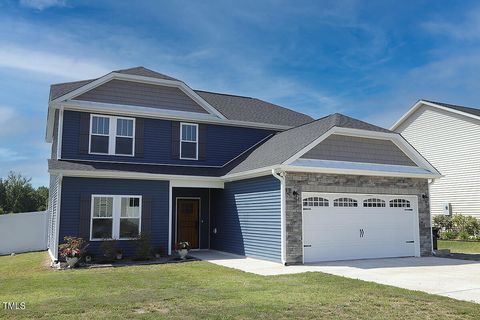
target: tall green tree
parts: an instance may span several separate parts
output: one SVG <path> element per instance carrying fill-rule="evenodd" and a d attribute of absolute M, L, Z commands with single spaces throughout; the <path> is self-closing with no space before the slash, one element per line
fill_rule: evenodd
<path fill-rule="evenodd" d="M 6 179 L 0 181 L 0 214 L 5 213 L 13 213 L 37 211 L 45 210 L 47 206 L 48 196 L 48 188 L 44 187 L 40 187 L 36 189 L 31 186 L 31 178 L 28 178 L 18 173 L 10 172 Z"/>

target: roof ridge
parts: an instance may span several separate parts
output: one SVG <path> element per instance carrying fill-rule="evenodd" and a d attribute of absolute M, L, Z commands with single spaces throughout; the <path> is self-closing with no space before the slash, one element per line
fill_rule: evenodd
<path fill-rule="evenodd" d="M 239 95 L 226 93 L 217 92 L 204 90 L 196 89 L 192 89 L 196 92 L 200 92 L 216 94 L 221 95 L 228 96 L 239 97 L 243 98 L 256 99 L 256 98 L 248 96 Z"/>

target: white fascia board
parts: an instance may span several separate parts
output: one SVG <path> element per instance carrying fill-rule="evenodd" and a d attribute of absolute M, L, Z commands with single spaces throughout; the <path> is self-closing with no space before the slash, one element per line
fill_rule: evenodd
<path fill-rule="evenodd" d="M 143 107 L 127 105 L 112 104 L 96 102 L 73 100 L 67 101 L 55 104 L 54 107 L 58 108 L 62 107 L 68 110 L 99 113 L 113 114 L 117 115 L 121 114 L 129 116 L 155 118 L 161 119 L 178 120 L 190 122 L 209 123 L 230 126 L 237 126 L 254 128 L 280 130 L 285 130 L 291 128 L 290 126 L 275 125 L 271 124 L 256 123 L 252 122 L 220 119 L 209 114 L 196 113 L 192 112 L 178 111 L 163 109 L 158 109 L 147 107 Z"/>
<path fill-rule="evenodd" d="M 317 167 L 298 166 L 292 165 L 282 165 L 279 169 L 289 172 L 300 172 L 323 173 L 330 174 L 353 175 L 380 176 L 391 177 L 421 178 L 428 179 L 432 179 L 441 177 L 441 175 L 430 173 L 419 173 L 397 172 L 389 172 L 376 170 L 358 169 L 339 168 Z"/>
<path fill-rule="evenodd" d="M 95 178 L 127 179 L 156 180 L 170 181 L 174 180 L 178 187 L 182 181 L 189 182 L 192 184 L 200 185 L 202 184 L 217 188 L 223 188 L 223 181 L 217 177 L 209 177 L 185 175 L 186 176 L 178 175 L 155 174 L 147 173 L 129 172 L 107 171 L 97 170 L 93 171 L 71 170 L 54 170 L 49 170 L 49 174 L 60 174 L 64 177 L 72 177 Z"/>
<path fill-rule="evenodd" d="M 232 174 L 228 174 L 221 177 L 221 179 L 227 182 L 246 179 L 251 178 L 269 175 L 271 175 L 272 169 L 276 169 L 280 167 L 281 166 L 278 165 L 274 166 L 270 166 L 241 172 Z"/>
<path fill-rule="evenodd" d="M 200 180 L 190 179 L 186 180 L 184 179 L 178 180 L 180 179 L 176 179 L 174 180 L 170 180 L 171 187 L 175 187 L 194 188 L 216 188 L 223 189 L 224 187 L 224 182 L 219 180 L 212 181 Z"/>
<path fill-rule="evenodd" d="M 442 106 L 437 104 L 422 100 L 420 100 L 412 107 L 397 121 L 391 126 L 390 130 L 394 131 L 397 130 L 400 125 L 405 121 L 414 113 L 423 106 L 428 106 L 453 113 L 461 115 L 478 120 L 480 120 L 480 117 L 475 115 L 458 110 Z"/>

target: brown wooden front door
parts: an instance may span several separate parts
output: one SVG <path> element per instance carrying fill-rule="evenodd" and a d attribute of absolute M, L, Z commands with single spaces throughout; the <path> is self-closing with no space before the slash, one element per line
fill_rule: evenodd
<path fill-rule="evenodd" d="M 177 242 L 188 241 L 192 249 L 199 249 L 199 199 L 183 199 L 179 198 L 177 201 Z"/>

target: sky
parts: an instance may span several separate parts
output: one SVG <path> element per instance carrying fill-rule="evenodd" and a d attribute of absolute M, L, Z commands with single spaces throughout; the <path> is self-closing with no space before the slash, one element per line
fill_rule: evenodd
<path fill-rule="evenodd" d="M 480 108 L 480 3 L 475 1 L 301 1 L 207 1 L 131 1 L 7 0 L 0 3 L 0 177 L 4 177 L 12 170 L 31 177 L 34 186 L 48 185 L 47 161 L 51 146 L 44 141 L 50 84 L 100 77 L 112 70 L 143 66 L 185 81 L 191 88 L 256 97 L 317 117 L 338 112 L 388 128 L 420 98 Z"/>

